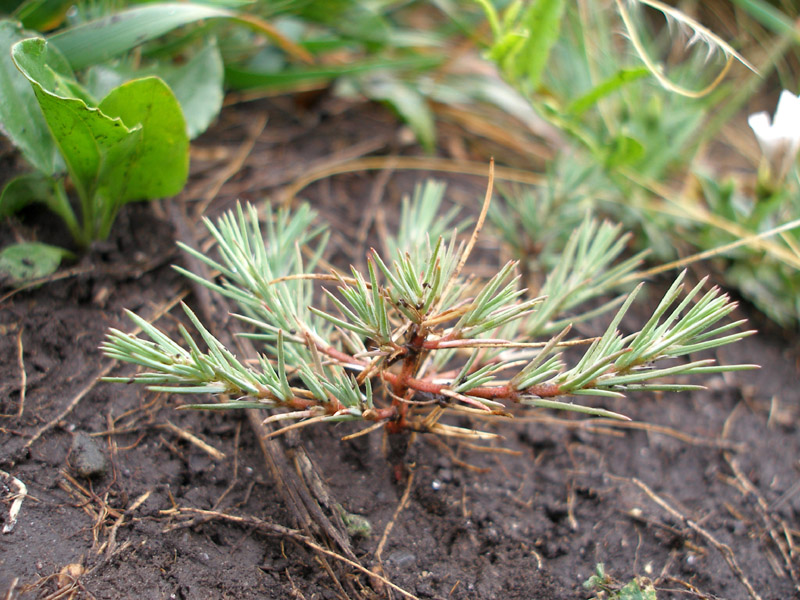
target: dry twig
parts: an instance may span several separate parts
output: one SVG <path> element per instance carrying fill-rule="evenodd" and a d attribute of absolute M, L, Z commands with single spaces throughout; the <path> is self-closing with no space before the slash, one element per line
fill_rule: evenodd
<path fill-rule="evenodd" d="M 720 542 L 709 532 L 694 521 L 674 508 L 642 481 L 636 478 L 611 477 L 634 484 L 641 490 L 654 502 L 674 518 L 684 523 L 693 531 L 703 538 L 719 552 L 735 576 L 745 588 L 752 600 L 762 600 L 761 596 L 757 593 L 740 567 L 730 546 Z"/>
<path fill-rule="evenodd" d="M 207 454 L 214 460 L 221 461 L 225 459 L 226 455 L 222 452 L 201 439 L 195 435 L 174 425 L 171 421 L 167 420 L 161 427 L 168 429 L 186 441 L 194 445 Z"/>

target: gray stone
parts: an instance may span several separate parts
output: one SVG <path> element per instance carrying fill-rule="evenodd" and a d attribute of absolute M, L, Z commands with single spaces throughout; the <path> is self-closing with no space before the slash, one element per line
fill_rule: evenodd
<path fill-rule="evenodd" d="M 79 433 L 74 436 L 70 452 L 68 461 L 72 469 L 78 476 L 86 478 L 94 478 L 102 476 L 108 470 L 108 461 L 99 444 L 96 440 L 83 433 Z"/>

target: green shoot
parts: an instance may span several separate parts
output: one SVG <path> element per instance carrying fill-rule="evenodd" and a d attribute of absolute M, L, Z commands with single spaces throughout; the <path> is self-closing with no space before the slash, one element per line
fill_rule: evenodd
<path fill-rule="evenodd" d="M 570 367 L 562 349 L 582 341 L 567 338 L 570 328 L 563 323 L 580 321 L 586 315 L 567 316 L 563 313 L 606 293 L 636 266 L 638 258 L 618 259 L 626 241 L 616 226 L 587 218 L 570 240 L 539 295 L 520 287 L 515 262 L 506 263 L 485 283 L 458 274 L 467 251 L 453 236 L 447 244 L 442 237 L 411 254 L 396 241 L 397 259 L 388 264 L 375 249 L 369 252 L 366 274 L 354 268 L 351 276 L 314 271 L 324 240 L 312 225 L 313 213 L 303 206 L 294 215 L 266 210 L 267 224 L 262 227 L 255 207 L 239 208 L 206 225 L 218 245 L 218 260 L 184 246 L 185 250 L 221 274 L 219 283 L 186 271 L 181 272 L 238 304 L 240 320 L 253 329 L 243 334 L 263 345 L 257 365 L 244 365 L 217 341 L 187 308 L 186 313 L 208 349 L 203 352 L 184 327 L 179 330 L 188 351 L 157 329 L 134 316 L 146 339 L 133 338 L 112 330 L 103 348 L 107 355 L 145 368 L 130 380 L 163 392 L 224 394 L 236 400 L 225 402 L 225 407 L 257 405 L 287 411 L 270 418 L 311 423 L 334 420 L 359 421 L 395 432 L 411 430 L 452 435 L 487 436 L 438 422 L 448 411 L 510 415 L 518 404 L 569 410 L 597 416 L 626 418 L 604 408 L 574 403 L 566 398 L 591 395 L 614 398 L 635 390 L 685 391 L 699 388 L 687 376 L 754 368 L 750 365 L 718 366 L 713 359 L 693 356 L 752 334 L 724 321 L 735 305 L 715 288 L 703 293 L 704 280 L 682 295 L 683 273 L 676 279 L 641 330 L 626 335 L 619 330 L 641 287 L 609 304 L 619 306 L 602 336 L 593 340 Z M 303 263 L 299 247 L 321 239 L 308 266 Z M 339 288 L 314 295 L 314 280 L 335 282 Z M 406 209 L 422 211 L 423 193 Z M 560 323 L 560 333 L 546 337 Z M 217 407 L 204 403 L 192 407 Z"/>

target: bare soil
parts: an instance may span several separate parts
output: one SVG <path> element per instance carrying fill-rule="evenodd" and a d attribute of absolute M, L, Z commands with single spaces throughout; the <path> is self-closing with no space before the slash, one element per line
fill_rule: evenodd
<path fill-rule="evenodd" d="M 711 378 L 708 390 L 689 394 L 637 395 L 608 406 L 635 419 L 631 426 L 538 411 L 500 422 L 462 422 L 503 434 L 491 451 L 422 435 L 410 444 L 401 473 L 381 431 L 343 443 L 349 427 L 309 427 L 279 442 L 298 464 L 299 448 L 307 453 L 334 503 L 370 522 L 369 536 L 351 530 L 350 553 L 302 528 L 268 468 L 255 428 L 243 413 L 202 413 L 174 410 L 188 399 L 147 392 L 139 387 L 97 382 L 100 375 L 130 375 L 130 367 L 109 362 L 97 350 L 109 326 L 132 330 L 122 308 L 150 317 L 163 314 L 180 299 L 201 302 L 170 265 L 185 260 L 175 247 L 177 222 L 168 202 L 126 207 L 109 241 L 100 243 L 56 280 L 3 297 L 0 312 L 0 526 L 7 526 L 20 481 L 28 488 L 12 532 L 0 535 L 0 595 L 5 598 L 237 598 L 402 598 L 403 594 L 363 570 L 370 569 L 417 599 L 582 599 L 593 595 L 581 586 L 600 561 L 619 583 L 639 575 L 655 582 L 659 598 L 800 599 L 797 548 L 800 509 L 798 351 L 794 337 L 754 318 L 765 331 L 719 353 L 720 363 L 758 362 L 762 370 Z M 207 211 L 214 214 L 242 199 L 280 198 L 286 186 L 314 169 L 366 155 L 418 155 L 416 148 L 402 145 L 403 129 L 381 108 L 312 97 L 255 102 L 230 108 L 194 148 L 192 182 L 176 204 L 191 216 L 212 197 Z M 400 200 L 426 173 L 357 171 L 326 178 L 302 191 L 333 230 L 334 259 L 340 264 L 363 261 L 364 244 L 379 240 L 381 216 L 397 215 Z M 2 224 L 1 241 L 8 243 L 22 231 L 52 240 L 59 223 L 32 209 L 18 222 Z M 483 194 L 484 178 L 452 175 L 448 197 L 477 206 Z M 449 145 L 476 160 L 486 159 L 478 139 Z M 100 474 L 92 474 L 92 449 L 100 449 Z M 158 321 L 161 328 L 174 328 L 176 310 Z M 377 549 L 390 522 L 394 524 L 378 557 Z"/>

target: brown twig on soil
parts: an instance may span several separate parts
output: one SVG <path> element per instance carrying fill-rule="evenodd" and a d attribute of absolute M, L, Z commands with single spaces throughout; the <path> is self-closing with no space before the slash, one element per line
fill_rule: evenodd
<path fill-rule="evenodd" d="M 267 468 L 295 523 L 309 535 L 321 535 L 334 542 L 353 564 L 357 563 L 342 522 L 337 522 L 325 484 L 310 466 L 310 462 L 303 448 L 299 446 L 288 449 L 278 440 L 270 438 L 271 428 L 263 423 L 263 412 L 251 409 L 246 411 L 248 421 L 255 434 L 264 457 Z M 177 237 L 191 246 L 198 247 L 194 226 L 188 221 L 184 208 L 178 203 L 172 203 L 169 208 L 170 218 L 178 233 Z M 214 323 L 215 310 L 228 315 L 224 300 L 213 297 L 207 288 L 198 284 L 193 284 L 193 290 L 203 315 L 207 322 Z M 249 340 L 242 338 L 235 338 L 228 329 L 212 332 L 224 343 L 230 347 L 239 346 L 242 356 L 257 356 L 256 352 Z M 204 264 L 190 256 L 186 256 L 187 267 L 194 272 L 204 275 L 208 270 Z M 334 520 L 325 514 L 320 504 L 327 505 Z M 360 570 L 367 570 L 359 565 Z"/>
<path fill-rule="evenodd" d="M 18 352 L 17 356 L 20 373 L 20 397 L 19 404 L 16 416 L 20 419 L 23 415 L 25 402 L 27 382 L 27 377 L 23 357 L 24 352 L 22 338 L 23 326 L 20 322 L 19 331 L 17 337 L 17 346 Z"/>
<path fill-rule="evenodd" d="M 232 473 L 231 482 L 216 501 L 212 507 L 213 510 L 218 510 L 220 507 L 223 501 L 234 488 L 237 483 L 238 479 L 239 462 L 238 460 L 240 443 L 241 425 L 241 421 L 239 421 L 236 426 L 234 438 L 233 472 Z"/>
<path fill-rule="evenodd" d="M 77 393 L 67 405 L 64 410 L 53 419 L 40 428 L 22 448 L 23 451 L 27 450 L 44 434 L 55 426 L 70 413 L 80 402 L 95 386 L 102 378 L 108 375 L 117 364 L 117 360 L 111 360 L 104 364 L 86 386 L 77 392 Z M 153 321 L 158 320 L 161 316 L 169 311 L 188 295 L 188 291 L 182 291 L 173 298 L 161 305 L 155 312 L 151 319 Z M 138 326 L 131 331 L 132 336 L 142 331 Z"/>
<path fill-rule="evenodd" d="M 193 508 L 179 508 L 176 512 L 195 514 L 207 517 L 211 520 L 221 520 L 253 528 L 268 535 L 274 535 L 287 538 L 304 545 L 313 550 L 341 561 L 370 577 L 375 577 L 383 583 L 408 598 L 415 600 L 419 600 L 416 596 L 394 584 L 386 578 L 376 574 L 359 564 L 342 555 L 322 547 L 309 537 L 298 530 L 272 523 L 250 516 L 237 516 L 215 511 Z"/>
<path fill-rule="evenodd" d="M 427 442 L 432 444 L 437 447 L 440 451 L 444 451 L 449 457 L 452 462 L 457 466 L 479 474 L 489 473 L 490 469 L 485 467 L 479 467 L 466 462 L 458 457 L 455 451 L 451 448 L 441 439 L 437 436 L 430 436 L 422 438 Z"/>
<path fill-rule="evenodd" d="M 11 582 L 8 589 L 5 594 L 2 600 L 16 600 L 17 596 L 16 591 L 17 586 L 19 583 L 19 577 L 15 577 Z"/>
<path fill-rule="evenodd" d="M 108 541 L 100 543 L 101 532 L 107 525 L 106 521 L 111 518 L 118 518 L 123 515 L 123 511 L 110 507 L 105 499 L 97 495 L 94 491 L 83 486 L 66 471 L 62 469 L 61 474 L 63 479 L 58 482 L 58 486 L 78 502 L 76 508 L 81 508 L 93 521 L 92 529 L 93 545 L 98 554 L 102 554 Z"/>
<path fill-rule="evenodd" d="M 517 419 L 518 421 L 561 426 L 571 429 L 581 429 L 595 433 L 613 434 L 614 429 L 627 429 L 640 430 L 672 437 L 687 444 L 696 446 L 718 448 L 740 452 L 746 450 L 746 444 L 730 441 L 722 438 L 709 438 L 688 434 L 670 427 L 643 422 L 631 421 L 621 421 L 610 419 L 599 418 L 581 421 L 573 421 L 544 415 L 540 416 L 522 417 Z"/>
<path fill-rule="evenodd" d="M 227 458 L 225 454 L 204 441 L 195 435 L 185 430 L 178 427 L 168 420 L 163 424 L 158 426 L 169 430 L 177 435 L 177 436 L 194 445 L 207 454 L 214 460 L 221 461 Z"/>
<path fill-rule="evenodd" d="M 32 288 L 48 283 L 87 273 L 94 271 L 96 267 L 92 265 L 90 266 L 78 266 L 43 277 L 27 281 L 23 284 L 17 287 L 0 297 L 0 304 L 4 302 L 20 292 Z"/>
<path fill-rule="evenodd" d="M 367 235 L 372 222 L 381 223 L 386 223 L 382 213 L 382 201 L 386 187 L 395 169 L 390 164 L 386 169 L 379 172 L 372 186 L 366 205 L 364 209 L 359 227 L 355 234 L 355 247 L 362 248 L 366 246 Z M 384 231 L 379 231 L 379 234 L 385 254 L 389 255 L 385 243 L 387 238 L 385 229 Z M 359 270 L 365 271 L 363 263 Z M 384 229 L 383 225 L 378 225 L 378 229 Z"/>
<path fill-rule="evenodd" d="M 345 600 L 350 600 L 339 579 L 324 556 L 317 553 L 314 558 L 323 568 L 327 573 L 331 580 L 333 581 L 339 592 Z M 288 575 L 288 568 L 287 573 Z"/>
<path fill-rule="evenodd" d="M 404 492 L 390 520 L 387 524 L 385 528 L 374 555 L 376 562 L 381 563 L 382 553 L 389 536 L 400 514 L 407 505 L 414 478 L 414 471 L 410 469 Z"/>
<path fill-rule="evenodd" d="M 372 156 L 328 165 L 323 165 L 317 169 L 313 169 L 298 178 L 281 192 L 283 199 L 282 206 L 288 206 L 296 195 L 303 189 L 315 181 L 335 175 L 358 171 L 373 170 L 382 170 L 390 166 L 398 170 L 420 170 L 483 176 L 485 172 L 485 163 L 456 161 L 449 159 L 433 157 L 395 157 Z M 542 175 L 513 168 L 497 166 L 495 172 L 495 177 L 501 180 L 538 185 L 544 181 Z"/>
<path fill-rule="evenodd" d="M 733 550 L 727 545 L 718 541 L 710 532 L 703 528 L 699 524 L 671 506 L 667 501 L 657 494 L 646 484 L 637 478 L 628 478 L 610 475 L 614 479 L 634 484 L 647 495 L 650 499 L 673 517 L 684 524 L 704 539 L 719 552 L 735 576 L 745 588 L 752 600 L 762 600 L 762 598 L 753 587 L 737 562 Z"/>
<path fill-rule="evenodd" d="M 218 176 L 215 177 L 208 191 L 204 194 L 202 199 L 195 208 L 194 214 L 198 217 L 204 214 L 211 202 L 217 195 L 226 182 L 240 171 L 266 126 L 268 119 L 267 113 L 261 113 L 251 127 L 250 132 L 247 138 L 240 146 L 229 163 L 224 166 Z"/>
<path fill-rule="evenodd" d="M 53 419 L 39 429 L 23 447 L 23 450 L 27 450 L 45 433 L 51 429 L 67 416 L 94 387 L 101 378 L 109 374 L 116 365 L 118 361 L 112 360 L 106 362 L 92 379 L 83 388 L 79 390 L 63 410 Z"/>
<path fill-rule="evenodd" d="M 153 490 L 148 490 L 135 499 L 133 503 L 123 512 L 116 519 L 111 528 L 109 533 L 105 550 L 106 557 L 112 556 L 117 548 L 116 539 L 117 532 L 121 525 L 123 524 L 125 516 L 131 514 L 149 498 Z"/>
<path fill-rule="evenodd" d="M 743 496 L 752 495 L 757 501 L 756 505 L 762 522 L 765 529 L 780 553 L 784 563 L 783 568 L 792 580 L 796 591 L 800 591 L 800 580 L 792 558 L 795 554 L 795 549 L 788 525 L 784 520 L 776 517 L 771 513 L 769 504 L 761 493 L 740 468 L 736 460 L 729 454 L 725 452 L 724 457 L 734 474 L 738 489 Z M 779 531 L 784 532 L 783 537 Z"/>
<path fill-rule="evenodd" d="M 686 591 L 694 596 L 703 600 L 722 600 L 717 596 L 704 592 L 689 582 L 682 580 L 672 576 L 665 576 L 664 580 L 683 586 L 686 590 L 672 590 L 663 588 L 659 591 L 669 592 L 676 591 L 674 592 L 686 593 Z"/>

